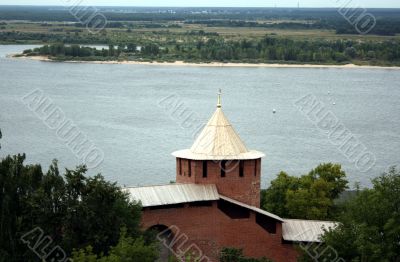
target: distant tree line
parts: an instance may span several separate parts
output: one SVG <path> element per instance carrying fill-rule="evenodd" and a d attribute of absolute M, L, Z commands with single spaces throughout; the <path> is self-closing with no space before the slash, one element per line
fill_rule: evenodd
<path fill-rule="evenodd" d="M 267 22 L 263 21 L 262 22 L 258 21 L 236 20 L 226 20 L 216 19 L 214 20 L 188 20 L 184 22 L 187 24 L 197 24 L 204 25 L 208 27 L 239 27 L 262 28 L 278 29 L 299 30 L 324 29 L 334 30 L 335 26 L 327 22 L 327 20 L 322 20 L 312 21 L 314 20 L 300 21 L 296 20 L 290 21 L 271 21 Z"/>
<path fill-rule="evenodd" d="M 205 20 L 188 20 L 184 22 L 187 24 L 200 24 L 209 27 L 245 27 L 266 28 L 277 29 L 300 30 L 309 30 L 316 29 L 335 30 L 336 34 L 359 34 L 355 26 L 350 23 L 343 17 L 337 17 L 333 18 L 322 18 L 314 20 L 299 21 L 295 20 L 288 22 L 272 21 L 268 23 L 256 21 L 238 20 L 223 20 L 219 19 L 211 20 L 213 19 Z M 369 34 L 393 36 L 400 33 L 400 18 L 389 19 L 378 17 L 377 22 Z"/>
<path fill-rule="evenodd" d="M 376 21 L 376 24 L 369 33 L 375 35 L 394 36 L 400 33 L 400 19 L 399 17 L 391 19 L 384 18 L 378 17 Z M 338 20 L 327 20 L 332 29 L 336 30 L 336 34 L 360 34 L 356 29 L 357 28 L 345 20 L 342 21 Z"/>
<path fill-rule="evenodd" d="M 103 8 L 99 7 L 98 10 L 107 17 L 109 22 L 107 27 L 112 28 L 170 28 L 181 27 L 175 22 L 180 22 L 200 24 L 208 26 L 231 27 L 259 27 L 283 29 L 323 29 L 334 30 L 339 34 L 358 34 L 354 27 L 345 18 L 341 16 L 336 8 L 315 8 L 313 9 L 307 8 L 207 8 L 206 12 L 201 8 L 135 8 L 132 10 L 126 9 L 119 12 L 108 8 Z M 52 9 L 47 7 L 7 6 L 2 6 L 0 9 L 0 17 L 4 20 L 25 20 L 39 22 L 45 21 L 72 22 L 76 22 L 76 19 L 67 8 L 63 9 Z M 377 24 L 370 34 L 389 35 L 394 35 L 400 32 L 400 9 L 370 9 L 367 11 L 371 13 L 377 18 Z M 138 22 L 149 22 L 138 25 L 129 23 L 133 21 Z M 265 20 L 271 20 L 273 23 L 258 22 Z M 76 23 L 75 26 L 83 26 L 82 24 Z"/>
<path fill-rule="evenodd" d="M 135 23 L 128 22 L 114 21 L 110 21 L 104 26 L 107 28 L 128 28 L 132 29 L 145 28 L 182 28 L 182 26 L 178 24 L 174 23 L 160 23 L 149 21 L 151 22 Z M 74 24 L 69 24 L 70 26 L 81 27 L 87 27 L 81 23 L 72 23 Z M 87 24 L 91 25 L 90 23 Z"/>
<path fill-rule="evenodd" d="M 117 47 L 113 45 L 109 45 L 108 48 L 97 49 L 95 48 L 77 45 L 69 45 L 59 44 L 45 45 L 41 47 L 37 48 L 25 50 L 23 53 L 29 56 L 39 55 L 41 56 L 64 57 L 86 58 L 89 57 L 110 57 L 115 58 L 119 57 L 123 53 L 134 53 L 138 52 L 136 44 L 131 43 L 127 45 L 118 45 Z M 157 55 L 159 51 L 159 47 L 154 44 L 148 44 L 142 48 L 142 54 L 152 54 Z"/>
<path fill-rule="evenodd" d="M 203 30 L 191 30 L 186 32 L 187 35 L 196 36 L 218 36 L 220 35 L 216 32 L 206 32 Z"/>
<path fill-rule="evenodd" d="M 88 47 L 77 45 L 51 44 L 53 45 L 45 45 L 42 47 L 31 50 L 25 50 L 24 53 L 30 55 L 41 55 L 56 56 L 79 57 L 102 56 L 118 56 L 120 52 L 120 48 L 115 49 L 114 45 L 110 45 L 108 49 L 103 48 L 102 50 L 98 50 L 95 48 Z"/>
<path fill-rule="evenodd" d="M 320 40 L 316 41 L 294 40 L 267 36 L 259 40 L 251 40 L 227 41 L 219 37 L 214 37 L 207 40 L 202 40 L 192 43 L 177 43 L 164 46 L 160 44 L 151 42 L 143 45 L 140 51 L 136 50 L 136 44 L 119 44 L 116 49 L 112 44 L 108 49 L 98 50 L 92 48 L 75 45 L 67 46 L 63 44 L 46 45 L 36 49 L 23 51 L 28 55 L 50 55 L 56 57 L 88 57 L 94 59 L 98 57 L 111 57 L 110 59 L 117 57 L 123 57 L 127 59 L 142 59 L 174 61 L 179 60 L 201 62 L 210 62 L 214 61 L 225 62 L 231 62 L 268 63 L 275 62 L 298 63 L 335 64 L 340 64 L 352 62 L 358 63 L 396 65 L 400 64 L 400 42 L 393 40 L 378 42 L 341 40 L 333 41 Z"/>
<path fill-rule="evenodd" d="M 344 40 L 332 41 L 327 41 L 323 40 L 319 41 L 295 40 L 271 37 L 268 36 L 260 40 L 226 41 L 222 39 L 211 39 L 207 41 L 198 41 L 195 48 L 181 46 L 178 51 L 178 54 L 186 59 L 195 59 L 215 61 L 253 61 L 266 62 L 275 61 L 317 63 L 340 63 L 349 62 L 355 60 L 375 60 L 373 59 L 395 62 L 400 60 L 400 42 L 396 41 L 387 41 L 378 43 L 368 42 L 342 41 Z"/>
<path fill-rule="evenodd" d="M 22 32 L 14 31 L 0 32 L 0 42 L 7 43 L 26 43 L 24 42 L 33 43 L 37 42 L 40 43 L 57 43 L 80 44 L 106 44 L 110 43 L 110 39 L 106 36 L 101 34 L 94 35 L 86 34 L 80 34 L 82 29 L 76 29 L 74 30 L 66 31 L 62 34 L 52 33 L 44 33 Z"/>
<path fill-rule="evenodd" d="M 118 36 L 116 37 L 111 34 L 108 34 L 106 30 L 101 34 L 85 34 L 84 30 L 80 28 L 50 28 L 48 33 L 40 33 L 13 31 L 0 32 L 0 42 L 5 43 L 47 43 L 52 44 L 56 43 L 73 44 L 110 44 L 119 45 L 123 43 L 127 45 L 133 41 L 129 36 Z M 220 35 L 215 32 L 206 32 L 203 30 L 189 30 L 189 31 L 173 34 L 178 38 L 181 36 L 190 36 L 194 37 L 203 36 L 215 37 Z M 154 31 L 150 33 L 158 36 L 161 35 L 170 35 L 170 31 Z M 134 35 L 138 42 L 149 42 L 144 35 Z M 127 33 L 132 32 L 132 28 L 127 28 Z M 63 32 L 63 34 L 58 34 L 53 32 Z"/>

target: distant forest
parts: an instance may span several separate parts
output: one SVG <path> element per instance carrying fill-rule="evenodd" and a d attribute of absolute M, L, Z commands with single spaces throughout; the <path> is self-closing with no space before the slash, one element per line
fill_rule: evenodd
<path fill-rule="evenodd" d="M 58 60 L 126 60 L 175 61 L 179 60 L 191 62 L 233 62 L 266 63 L 276 62 L 295 63 L 332 64 L 359 63 L 363 61 L 377 65 L 400 65 L 400 46 L 398 41 L 387 41 L 383 43 L 346 41 L 339 40 L 331 42 L 327 41 L 306 41 L 274 38 L 267 36 L 260 40 L 226 41 L 222 39 L 210 39 L 206 41 L 199 41 L 191 46 L 177 44 L 169 48 L 162 47 L 153 43 L 146 44 L 139 49 L 135 43 L 121 44 L 116 48 L 111 44 L 108 49 L 96 50 L 98 49 L 76 45 L 68 46 L 61 44 L 46 45 L 32 50 L 25 50 L 24 54 L 28 56 L 46 55 Z"/>
<path fill-rule="evenodd" d="M 180 61 L 200 63 L 216 62 L 271 63 L 343 64 L 350 63 L 361 65 L 392 66 L 400 66 L 400 9 L 368 9 L 369 13 L 373 14 L 377 21 L 376 26 L 366 35 L 359 34 L 353 25 L 335 9 L 269 8 L 154 8 L 98 7 L 98 12 L 102 13 L 108 20 L 106 27 L 99 30 L 98 34 L 91 34 L 86 27 L 92 25 L 82 24 L 69 11 L 66 7 L 52 7 L 0 6 L 0 44 L 40 44 L 44 47 L 33 50 L 26 50 L 24 54 L 28 56 L 46 55 L 56 60 L 121 61 L 165 61 L 169 62 Z M 111 47 L 98 50 L 82 46 L 99 44 Z"/>
<path fill-rule="evenodd" d="M 122 23 L 116 24 L 111 22 L 120 22 L 145 21 L 154 25 L 147 25 L 154 28 L 166 26 L 161 23 L 171 21 L 189 24 L 202 24 L 207 26 L 230 27 L 258 27 L 288 29 L 322 29 L 335 30 L 337 34 L 358 34 L 353 25 L 352 25 L 341 16 L 337 9 L 333 8 L 328 9 L 316 8 L 312 9 L 302 8 L 196 8 L 157 8 L 97 7 L 108 19 L 110 27 L 120 26 L 123 27 L 129 27 L 129 23 Z M 38 7 L 16 6 L 0 6 L 0 20 L 21 20 L 37 22 L 76 22 L 75 17 L 70 14 L 67 8 L 63 7 Z M 370 33 L 371 34 L 392 36 L 400 32 L 400 9 L 368 9 L 368 12 L 374 15 L 377 20 L 377 24 Z M 259 20 L 280 20 L 283 22 L 275 23 L 260 23 Z"/>

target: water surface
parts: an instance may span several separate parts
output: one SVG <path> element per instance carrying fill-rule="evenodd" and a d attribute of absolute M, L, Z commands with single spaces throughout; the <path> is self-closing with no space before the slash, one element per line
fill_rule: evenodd
<path fill-rule="evenodd" d="M 400 88 L 400 71 L 384 69 L 284 68 L 235 68 L 131 65 L 55 63 L 6 58 L 6 54 L 15 53 L 33 46 L 0 46 L 0 127 L 3 133 L 1 156 L 23 152 L 27 153 L 27 163 L 40 163 L 47 168 L 53 158 L 58 158 L 61 167 L 73 167 L 81 162 L 56 135 L 22 103 L 21 98 L 33 90 L 39 88 L 52 99 L 89 139 L 105 152 L 104 162 L 89 174 L 101 172 L 106 178 L 124 185 L 162 184 L 174 179 L 175 159 L 169 154 L 173 151 L 190 147 L 194 140 L 192 128 L 182 128 L 182 119 L 159 105 L 159 101 L 171 95 L 179 97 L 196 122 L 205 124 L 215 109 L 217 89 L 223 88 L 223 110 L 249 148 L 264 152 L 262 179 L 264 188 L 279 171 L 284 170 L 293 175 L 302 175 L 322 162 L 337 162 L 342 164 L 351 182 L 359 181 L 364 185 L 370 185 L 370 180 L 392 165 L 399 164 L 400 146 Z M 377 158 L 375 166 L 366 173 L 360 172 L 323 133 L 305 116 L 299 111 L 293 102 L 308 94 L 314 94 Z M 272 114 L 274 108 L 278 113 Z"/>

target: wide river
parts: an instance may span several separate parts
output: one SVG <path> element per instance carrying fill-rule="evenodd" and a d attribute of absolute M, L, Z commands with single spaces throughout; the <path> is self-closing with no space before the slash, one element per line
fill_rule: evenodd
<path fill-rule="evenodd" d="M 371 185 L 370 180 L 393 165 L 400 164 L 400 70 L 355 68 L 274 68 L 170 66 L 112 64 L 56 63 L 7 58 L 7 54 L 19 52 L 30 47 L 26 46 L 0 46 L 0 126 L 2 133 L 0 157 L 18 153 L 27 153 L 27 163 L 40 163 L 46 169 L 54 158 L 58 159 L 60 167 L 72 168 L 83 161 L 74 154 L 66 142 L 59 138 L 55 130 L 48 127 L 41 117 L 34 113 L 24 103 L 22 98 L 37 89 L 64 113 L 95 146 L 104 152 L 104 161 L 97 167 L 90 170 L 88 174 L 102 173 L 106 178 L 119 184 L 131 186 L 168 183 L 175 178 L 175 159 L 170 155 L 173 151 L 190 147 L 194 140 L 197 127 L 208 120 L 216 107 L 216 93 L 220 87 L 223 91 L 223 110 L 249 149 L 255 149 L 266 153 L 262 166 L 262 186 L 266 187 L 279 171 L 283 170 L 292 175 L 303 175 L 323 161 L 341 163 L 352 184 L 357 181 L 366 187 Z M 353 138 L 352 146 L 360 145 L 367 154 L 365 158 L 372 157 L 376 160 L 367 171 L 360 167 L 362 159 L 354 159 L 346 157 L 346 149 L 339 146 L 325 130 L 318 127 L 315 115 L 306 116 L 297 101 L 307 95 L 320 103 L 324 111 L 335 117 Z M 181 106 L 177 110 L 172 107 L 177 103 Z"/>

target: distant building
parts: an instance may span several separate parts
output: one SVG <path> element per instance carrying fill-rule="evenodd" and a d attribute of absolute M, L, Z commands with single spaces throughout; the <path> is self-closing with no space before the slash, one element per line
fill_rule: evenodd
<path fill-rule="evenodd" d="M 225 247 L 242 248 L 246 256 L 257 258 L 265 257 L 275 261 L 296 261 L 298 253 L 293 244 L 295 242 L 317 242 L 324 229 L 335 225 L 331 222 L 285 219 L 261 209 L 260 204 L 261 159 L 265 155 L 259 151 L 248 150 L 223 113 L 221 106 L 221 99 L 219 94 L 217 109 L 190 149 L 178 151 L 173 153 L 176 158 L 176 184 L 130 188 L 126 188 L 133 200 L 141 201 L 143 207 L 142 228 L 147 229 L 154 229 L 160 231 L 167 247 L 163 254 L 164 258 L 170 254 L 193 253 L 192 258 L 197 257 L 199 261 L 218 261 L 220 250 Z"/>

